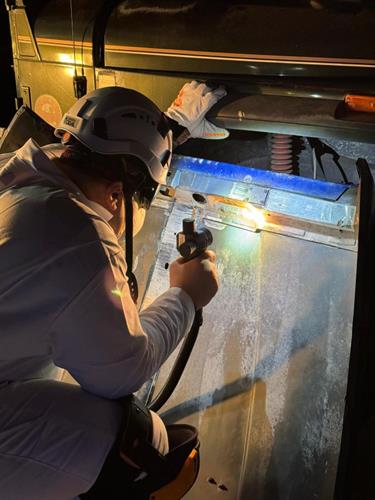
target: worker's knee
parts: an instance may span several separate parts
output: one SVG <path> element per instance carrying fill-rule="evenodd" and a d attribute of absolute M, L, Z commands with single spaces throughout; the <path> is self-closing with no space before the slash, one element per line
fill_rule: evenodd
<path fill-rule="evenodd" d="M 168 436 L 164 424 L 158 415 L 149 411 L 147 407 L 133 395 L 121 399 L 118 402 L 122 409 L 122 422 L 117 439 L 106 459 L 101 471 L 96 481 L 89 491 L 80 495 L 83 500 L 94 500 L 98 498 L 105 498 L 110 491 L 113 498 L 118 498 L 112 495 L 112 488 L 126 487 L 127 495 L 133 495 L 133 490 L 135 486 L 134 480 L 139 477 L 143 477 L 154 468 L 153 459 L 156 464 L 160 456 L 168 452 Z"/>
<path fill-rule="evenodd" d="M 80 497 L 86 500 L 92 500 L 105 497 L 114 486 L 125 485 L 128 496 L 135 499 L 142 499 L 149 498 L 151 493 L 169 485 L 177 494 L 172 498 L 181 498 L 190 489 L 196 478 L 199 467 L 198 438 L 196 429 L 187 425 L 173 425 L 166 428 L 158 415 L 152 412 L 141 402 L 132 395 L 120 401 L 123 407 L 123 423 L 118 440 L 108 457 L 96 482 L 89 492 Z"/>
<path fill-rule="evenodd" d="M 144 460 L 149 454 L 164 455 L 169 452 L 168 435 L 164 423 L 156 413 L 150 411 L 139 399 L 132 395 L 122 400 L 124 409 L 123 422 L 119 444 L 120 455 L 126 463 L 134 465 L 135 464 L 140 468 L 144 468 Z"/>

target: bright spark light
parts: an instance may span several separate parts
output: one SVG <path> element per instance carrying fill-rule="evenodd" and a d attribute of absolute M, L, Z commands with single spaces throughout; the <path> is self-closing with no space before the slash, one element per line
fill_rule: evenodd
<path fill-rule="evenodd" d="M 115 289 L 111 290 L 111 292 L 112 294 L 121 298 L 122 296 L 122 292 L 118 289 Z"/>
<path fill-rule="evenodd" d="M 241 213 L 243 218 L 250 222 L 254 224 L 254 226 L 258 229 L 263 229 L 265 225 L 265 217 L 263 213 L 258 209 L 250 205 L 249 204 L 246 208 L 242 208 Z"/>

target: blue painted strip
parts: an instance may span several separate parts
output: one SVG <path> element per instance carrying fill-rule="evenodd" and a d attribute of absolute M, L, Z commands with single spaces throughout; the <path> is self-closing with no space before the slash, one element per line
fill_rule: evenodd
<path fill-rule="evenodd" d="M 340 184 L 296 176 L 273 172 L 269 170 L 263 170 L 227 163 L 219 162 L 208 160 L 185 156 L 174 155 L 172 165 L 174 169 L 185 170 L 195 173 L 213 176 L 228 180 L 254 184 L 261 186 L 272 188 L 303 194 L 309 196 L 333 201 L 337 200 L 352 184 Z"/>

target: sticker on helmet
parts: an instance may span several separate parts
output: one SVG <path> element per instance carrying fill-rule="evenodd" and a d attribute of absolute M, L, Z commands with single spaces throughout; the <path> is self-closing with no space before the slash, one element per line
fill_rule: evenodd
<path fill-rule="evenodd" d="M 71 116 L 67 115 L 65 115 L 63 122 L 64 124 L 69 126 L 70 127 L 75 128 L 77 123 L 77 119 Z"/>
<path fill-rule="evenodd" d="M 40 95 L 36 100 L 34 108 L 35 112 L 40 116 L 53 127 L 57 127 L 62 117 L 62 111 L 59 103 L 53 96 L 45 94 L 46 95 Z"/>

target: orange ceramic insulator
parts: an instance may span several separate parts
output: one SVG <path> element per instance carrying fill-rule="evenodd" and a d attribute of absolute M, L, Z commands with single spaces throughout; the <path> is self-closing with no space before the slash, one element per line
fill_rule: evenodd
<path fill-rule="evenodd" d="M 288 135 L 280 134 L 273 134 L 271 138 L 271 170 L 277 172 L 290 174 L 293 170 L 293 151 L 292 136 Z"/>

